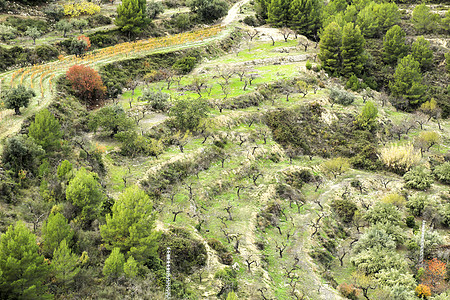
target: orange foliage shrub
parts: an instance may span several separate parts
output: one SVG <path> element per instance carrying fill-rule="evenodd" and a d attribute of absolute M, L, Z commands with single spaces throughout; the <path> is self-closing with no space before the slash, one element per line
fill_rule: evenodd
<path fill-rule="evenodd" d="M 87 50 L 91 47 L 91 43 L 89 37 L 88 37 L 84 35 L 81 35 L 77 37 L 77 40 L 82 41 L 84 41 L 86 45 L 85 51 L 89 51 Z"/>
<path fill-rule="evenodd" d="M 360 291 L 356 288 L 351 284 L 350 284 L 343 283 L 338 286 L 338 290 L 342 293 L 341 294 L 349 299 L 356 300 L 358 299 L 359 292 Z"/>
<path fill-rule="evenodd" d="M 91 68 L 87 66 L 79 65 L 74 65 L 67 71 L 66 75 L 67 79 L 71 82 L 73 88 L 79 98 L 89 104 L 93 104 L 97 101 L 101 100 L 105 96 L 106 88 L 103 84 L 102 80 L 98 72 Z"/>
<path fill-rule="evenodd" d="M 446 267 L 445 263 L 435 258 L 428 261 L 424 271 L 424 275 L 422 277 L 422 284 L 426 285 L 430 288 L 432 292 L 438 293 L 446 290 L 447 286 L 445 281 Z"/>
<path fill-rule="evenodd" d="M 420 298 L 426 299 L 431 296 L 431 292 L 430 288 L 426 285 L 422 284 L 420 284 L 416 287 L 415 291 L 417 296 Z"/>

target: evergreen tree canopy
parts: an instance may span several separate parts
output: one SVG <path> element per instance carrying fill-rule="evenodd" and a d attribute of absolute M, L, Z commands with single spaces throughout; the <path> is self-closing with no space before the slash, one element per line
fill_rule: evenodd
<path fill-rule="evenodd" d="M 318 56 L 322 63 L 323 68 L 330 74 L 336 74 L 339 72 L 341 64 L 340 51 L 342 44 L 342 30 L 340 26 L 336 23 L 332 21 L 325 29 L 323 33 L 319 44 L 320 48 L 320 51 Z"/>
<path fill-rule="evenodd" d="M 395 71 L 393 81 L 390 82 L 389 85 L 391 92 L 394 96 L 403 98 L 407 100 L 410 108 L 416 108 L 421 104 L 426 101 L 425 94 L 425 87 L 422 83 L 422 75 L 420 71 L 420 64 L 414 59 L 412 55 L 408 55 L 400 60 Z"/>
<path fill-rule="evenodd" d="M 126 189 L 117 200 L 112 207 L 112 214 L 106 216 L 106 224 L 100 227 L 102 236 L 106 243 L 108 249 L 117 248 L 124 252 L 129 252 L 137 261 L 145 261 L 151 258 L 157 257 L 157 248 L 156 241 L 157 235 L 154 230 L 155 222 L 155 214 L 153 210 L 153 204 L 148 195 L 136 186 L 133 186 Z"/>
<path fill-rule="evenodd" d="M 376 119 L 378 114 L 378 110 L 375 106 L 371 101 L 368 101 L 364 106 L 361 113 L 357 116 L 355 123 L 356 126 L 361 129 L 370 131 L 374 129 L 376 125 Z"/>
<path fill-rule="evenodd" d="M 46 151 L 61 148 L 60 140 L 62 136 L 62 132 L 58 121 L 47 109 L 43 109 L 36 114 L 34 121 L 30 124 L 29 131 L 28 135 L 34 139 L 36 143 L 42 146 Z"/>
<path fill-rule="evenodd" d="M 357 76 L 361 74 L 366 58 L 364 55 L 365 40 L 362 34 L 358 25 L 354 26 L 354 23 L 347 23 L 344 27 L 342 31 L 342 44 L 341 49 L 342 65 L 342 69 L 341 73 L 346 77 L 349 77 L 353 74 L 358 75 Z"/>
<path fill-rule="evenodd" d="M 147 23 L 145 12 L 145 5 L 142 5 L 142 0 L 123 0 L 121 4 L 117 8 L 117 17 L 115 23 L 122 31 L 127 33 L 129 38 L 133 35 L 139 34 L 144 27 Z"/>
<path fill-rule="evenodd" d="M 97 179 L 97 174 L 89 172 L 82 167 L 76 174 L 75 176 L 69 183 L 66 190 L 66 199 L 78 208 L 79 214 L 76 221 L 80 223 L 86 228 L 97 216 L 103 197 L 102 189 Z"/>
<path fill-rule="evenodd" d="M 25 135 L 17 135 L 7 139 L 3 149 L 2 161 L 6 169 L 12 170 L 16 175 L 19 171 L 23 170 L 35 173 L 35 172 L 40 161 L 40 157 L 45 153 L 41 146 L 37 145 L 32 138 L 29 138 Z"/>
<path fill-rule="evenodd" d="M 270 4 L 271 0 L 255 0 L 256 4 L 255 9 L 257 14 L 261 19 L 266 20 L 268 17 L 268 7 Z"/>
<path fill-rule="evenodd" d="M 36 240 L 36 236 L 29 231 L 23 222 L 18 222 L 13 226 L 9 226 L 8 230 L 0 238 L 0 299 L 27 299 L 31 300 L 38 299 L 51 299 L 52 297 L 46 293 L 46 287 L 44 283 L 49 274 L 50 268 L 49 264 L 45 261 L 43 256 L 39 254 L 39 247 Z"/>
<path fill-rule="evenodd" d="M 14 109 L 16 115 L 20 115 L 20 107 L 28 107 L 31 98 L 36 96 L 35 92 L 31 89 L 26 88 L 22 85 L 18 85 L 15 89 L 14 87 L 4 93 L 2 97 L 5 103 L 5 107 L 8 109 Z"/>
<path fill-rule="evenodd" d="M 66 292 L 67 290 L 67 286 L 74 282 L 74 277 L 79 273 L 80 269 L 77 265 L 78 260 L 77 255 L 73 254 L 67 243 L 65 239 L 60 242 L 59 247 L 54 250 L 52 264 L 51 264 L 55 278 L 58 284 L 61 285 L 63 291 Z"/>
<path fill-rule="evenodd" d="M 121 253 L 119 248 L 114 248 L 111 253 L 110 255 L 105 261 L 103 269 L 103 274 L 111 280 L 114 280 L 120 277 L 124 272 L 124 267 L 125 259 L 123 254 Z"/>
<path fill-rule="evenodd" d="M 43 222 L 42 229 L 43 246 L 42 249 L 44 255 L 50 257 L 53 253 L 59 246 L 64 239 L 66 243 L 70 243 L 73 236 L 73 232 L 66 218 L 60 213 L 53 214 L 53 213 L 49 215 L 47 220 Z"/>
<path fill-rule="evenodd" d="M 405 40 L 406 34 L 400 26 L 395 25 L 388 30 L 383 40 L 383 55 L 384 61 L 388 64 L 395 64 L 400 59 L 407 55 L 408 50 L 408 46 L 405 44 Z"/>
<path fill-rule="evenodd" d="M 226 15 L 228 10 L 228 3 L 223 0 L 191 0 L 188 4 L 192 12 L 196 13 L 200 20 L 206 23 L 211 23 L 216 20 Z"/>
<path fill-rule="evenodd" d="M 275 26 L 280 27 L 287 27 L 288 25 L 291 21 L 290 8 L 291 0 L 272 0 L 268 7 L 268 19 L 267 21 Z"/>
<path fill-rule="evenodd" d="M 411 53 L 415 60 L 419 62 L 420 66 L 423 71 L 428 70 L 430 69 L 433 63 L 433 52 L 430 48 L 430 42 L 427 40 L 422 36 L 421 36 L 417 38 L 417 39 L 412 45 L 411 49 Z"/>
<path fill-rule="evenodd" d="M 440 19 L 439 15 L 432 12 L 429 6 L 427 6 L 424 1 L 422 4 L 416 6 L 413 11 L 412 17 L 412 21 L 414 24 L 416 30 L 420 33 L 424 33 L 433 32 L 437 27 L 439 23 Z"/>
<path fill-rule="evenodd" d="M 290 22 L 289 23 L 290 27 L 297 32 L 306 36 L 310 38 L 314 38 L 321 26 L 321 14 L 322 4 L 320 0 L 292 0 L 290 4 L 289 11 Z"/>

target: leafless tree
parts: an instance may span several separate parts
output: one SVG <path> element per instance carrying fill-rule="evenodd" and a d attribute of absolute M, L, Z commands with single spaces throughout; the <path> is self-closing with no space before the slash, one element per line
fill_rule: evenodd
<path fill-rule="evenodd" d="M 276 243 L 276 248 L 279 254 L 280 258 L 283 258 L 283 252 L 285 251 L 287 247 L 287 243 L 282 242 L 280 245 L 277 241 Z"/>
<path fill-rule="evenodd" d="M 219 216 L 217 217 L 225 227 L 226 228 L 228 228 L 227 224 L 224 222 L 228 220 L 229 219 L 225 216 Z"/>
<path fill-rule="evenodd" d="M 221 86 L 222 91 L 224 95 L 224 96 L 223 100 L 227 99 L 228 95 L 230 92 L 230 90 L 229 83 L 225 81 L 226 82 L 221 82 L 217 83 Z"/>
<path fill-rule="evenodd" d="M 128 101 L 129 103 L 130 108 L 132 108 L 132 103 L 134 99 L 135 91 L 135 90 L 137 87 L 142 81 L 143 80 L 139 77 L 137 77 L 131 80 L 127 83 L 127 87 L 131 90 L 131 96 Z"/>
<path fill-rule="evenodd" d="M 194 92 L 196 92 L 199 96 L 199 98 L 202 98 L 202 93 L 201 95 L 202 90 L 206 87 L 206 80 L 197 76 L 193 78 L 193 81 L 192 81 L 190 86 Z"/>
<path fill-rule="evenodd" d="M 343 246 L 341 246 L 338 251 L 337 256 L 340 262 L 340 266 L 343 267 L 343 262 L 346 255 L 349 254 L 349 249 Z"/>
<path fill-rule="evenodd" d="M 173 222 L 176 222 L 176 219 L 178 215 L 184 212 L 184 211 L 180 209 L 181 210 L 176 210 L 172 211 L 173 216 L 174 214 Z"/>
<path fill-rule="evenodd" d="M 268 130 L 264 129 L 259 129 L 258 132 L 261 136 L 263 140 L 264 144 L 267 144 L 267 138 L 269 137 L 270 133 Z"/>
<path fill-rule="evenodd" d="M 251 272 L 251 266 L 253 263 L 257 266 L 258 265 L 256 260 L 252 260 L 252 255 L 248 256 L 245 260 L 246 263 L 248 268 L 248 271 Z"/>
<path fill-rule="evenodd" d="M 125 188 L 127 187 L 128 179 L 132 177 L 131 171 L 131 167 L 129 166 L 127 166 L 127 170 L 128 170 L 122 177 L 122 181 L 124 182 L 124 186 Z"/>
<path fill-rule="evenodd" d="M 232 235 L 223 228 L 219 229 L 221 230 L 227 240 L 228 243 L 231 243 L 232 237 Z"/>
<path fill-rule="evenodd" d="M 240 191 L 245 188 L 247 187 L 240 185 L 238 185 L 237 187 L 236 185 L 238 199 L 241 200 L 240 195 Z"/>
<path fill-rule="evenodd" d="M 306 53 L 308 46 L 309 48 L 310 42 L 306 37 L 302 36 L 300 36 L 300 38 L 298 40 L 298 45 L 304 47 L 304 50 Z"/>
<path fill-rule="evenodd" d="M 423 130 L 423 125 L 428 122 L 428 118 L 424 113 L 420 112 L 415 112 L 413 116 L 415 122 L 420 125 L 420 129 Z"/>
<path fill-rule="evenodd" d="M 251 42 L 252 40 L 253 42 L 253 38 L 254 38 L 260 33 L 255 29 L 251 29 L 253 30 L 247 30 L 245 31 Z"/>
<path fill-rule="evenodd" d="M 314 221 L 316 222 L 311 223 L 311 225 L 314 229 L 313 233 L 311 235 L 312 238 L 316 233 L 317 235 L 317 233 L 320 228 L 320 223 L 321 219 L 326 215 L 322 212 L 322 214 L 317 216 L 319 217 Z"/>
<path fill-rule="evenodd" d="M 240 253 L 239 251 L 239 247 L 242 236 L 242 234 L 241 233 L 237 233 L 239 234 L 235 234 L 232 238 L 236 241 L 235 242 L 234 246 L 233 246 L 236 253 Z"/>
<path fill-rule="evenodd" d="M 257 186 L 256 182 L 259 177 L 262 176 L 263 176 L 263 174 L 259 172 L 257 173 L 252 175 L 252 180 L 254 185 Z"/>
<path fill-rule="evenodd" d="M 295 90 L 292 84 L 293 83 L 288 80 L 285 79 L 280 82 L 280 92 L 285 95 L 286 95 L 286 100 L 288 103 L 289 99 L 289 96 L 295 92 Z"/>
<path fill-rule="evenodd" d="M 216 77 L 218 77 L 223 79 L 227 85 L 229 85 L 229 81 L 233 76 L 235 74 L 235 70 L 231 68 L 219 68 L 218 66 L 215 68 L 219 69 L 219 72 L 217 76 L 213 76 Z"/>
<path fill-rule="evenodd" d="M 229 221 L 233 220 L 231 211 L 233 207 L 231 204 L 228 204 L 224 209 L 228 214 L 228 220 L 231 220 Z"/>
<path fill-rule="evenodd" d="M 280 29 L 280 33 L 282 34 L 285 41 L 286 42 L 287 42 L 290 35 L 293 34 L 293 31 L 290 29 L 286 27 L 284 27 Z"/>

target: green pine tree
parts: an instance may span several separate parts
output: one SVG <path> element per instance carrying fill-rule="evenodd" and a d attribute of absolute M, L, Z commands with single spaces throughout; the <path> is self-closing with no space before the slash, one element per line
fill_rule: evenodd
<path fill-rule="evenodd" d="M 378 31 L 379 24 L 378 23 L 377 15 L 375 12 L 378 6 L 375 2 L 371 2 L 360 11 L 357 16 L 356 24 L 358 24 L 359 25 L 362 32 L 365 37 L 374 37 L 377 35 Z"/>
<path fill-rule="evenodd" d="M 314 38 L 321 26 L 321 14 L 322 4 L 320 0 L 293 0 L 290 4 L 289 12 L 290 18 L 289 24 L 291 28 L 300 34 L 307 36 L 309 38 Z"/>
<path fill-rule="evenodd" d="M 138 276 L 138 264 L 134 258 L 133 256 L 130 256 L 124 265 L 124 272 L 126 277 L 132 279 Z"/>
<path fill-rule="evenodd" d="M 269 6 L 268 7 L 268 23 L 270 23 L 277 27 L 287 27 L 290 21 L 291 21 L 291 17 L 289 12 L 290 4 L 290 0 L 272 0 Z"/>
<path fill-rule="evenodd" d="M 124 272 L 124 267 L 125 259 L 123 254 L 121 253 L 119 248 L 114 248 L 111 253 L 110 255 L 105 261 L 103 269 L 103 274 L 111 280 L 114 280 L 120 277 Z"/>
<path fill-rule="evenodd" d="M 411 53 L 415 60 L 418 61 L 423 71 L 428 70 L 430 69 L 433 63 L 433 52 L 430 48 L 430 42 L 426 40 L 423 36 L 421 36 L 417 38 L 417 39 L 412 45 L 411 49 Z"/>
<path fill-rule="evenodd" d="M 70 243 L 73 236 L 73 232 L 66 218 L 60 213 L 53 214 L 53 213 L 49 215 L 47 220 L 43 222 L 42 229 L 43 246 L 42 248 L 43 254 L 47 256 L 47 257 L 51 257 L 54 251 L 59 247 L 60 243 L 64 240 L 68 243 Z"/>
<path fill-rule="evenodd" d="M 34 139 L 36 143 L 40 145 L 47 151 L 60 148 L 61 145 L 60 140 L 63 134 L 61 130 L 60 125 L 58 121 L 47 109 L 43 109 L 36 114 L 34 121 L 30 124 L 29 131 L 28 135 Z"/>
<path fill-rule="evenodd" d="M 395 25 L 388 30 L 383 40 L 383 57 L 384 61 L 388 64 L 395 64 L 400 59 L 407 55 L 408 50 L 408 46 L 405 44 L 405 40 L 406 34 L 400 26 Z"/>
<path fill-rule="evenodd" d="M 400 16 L 399 10 L 397 5 L 394 1 L 389 3 L 381 3 L 377 4 L 375 11 L 378 27 L 378 36 L 384 33 L 390 28 L 399 22 Z"/>
<path fill-rule="evenodd" d="M 115 23 L 123 32 L 127 33 L 129 38 L 131 38 L 131 35 L 135 35 L 140 33 L 147 23 L 145 12 L 145 4 L 142 8 L 142 0 L 123 0 L 121 4 L 117 8 L 117 17 Z"/>
<path fill-rule="evenodd" d="M 320 44 L 319 42 L 320 51 L 318 56 L 322 63 L 323 68 L 330 74 L 335 74 L 339 73 L 341 64 L 341 60 L 340 53 L 342 42 L 342 30 L 340 26 L 336 23 L 332 21 L 325 29 L 321 37 Z"/>
<path fill-rule="evenodd" d="M 370 101 L 368 101 L 364 106 L 361 113 L 356 117 L 355 125 L 360 129 L 365 130 L 371 131 L 376 128 L 376 120 L 378 113 L 378 111 L 374 104 Z"/>
<path fill-rule="evenodd" d="M 49 275 L 50 267 L 42 255 L 39 254 L 39 247 L 36 241 L 36 236 L 32 234 L 23 222 L 18 222 L 13 226 L 9 226 L 8 230 L 0 237 L 0 299 L 52 299 L 53 297 L 46 293 L 47 288 L 44 284 Z"/>
<path fill-rule="evenodd" d="M 436 30 L 439 23 L 440 19 L 439 15 L 432 12 L 429 6 L 427 6 L 424 2 L 421 4 L 416 6 L 413 11 L 412 16 L 412 21 L 417 32 L 421 33 L 425 33 L 432 32 Z"/>
<path fill-rule="evenodd" d="M 354 23 L 347 23 L 344 27 L 342 31 L 342 44 L 341 48 L 342 68 L 341 74 L 348 78 L 353 74 L 360 75 L 363 69 L 366 58 L 364 52 L 365 40 L 358 25 L 354 26 Z"/>
<path fill-rule="evenodd" d="M 255 0 L 256 3 L 255 8 L 256 13 L 262 20 L 266 20 L 268 17 L 268 6 L 269 6 L 271 1 L 269 0 Z"/>
<path fill-rule="evenodd" d="M 97 174 L 89 172 L 82 167 L 76 174 L 75 176 L 69 183 L 66 190 L 66 199 L 76 206 L 79 212 L 75 221 L 79 223 L 85 228 L 89 226 L 91 222 L 97 217 L 103 197 L 103 193 L 100 185 L 97 179 Z"/>
<path fill-rule="evenodd" d="M 148 195 L 136 186 L 133 186 L 126 189 L 113 205 L 112 210 L 112 215 L 106 215 L 106 224 L 100 227 L 102 237 L 108 245 L 105 246 L 109 249 L 117 248 L 124 252 L 129 252 L 137 261 L 146 261 L 157 258 L 157 246 L 156 241 L 157 235 L 154 230 L 155 222 L 155 214 L 153 211 L 153 204 Z"/>
<path fill-rule="evenodd" d="M 422 75 L 420 71 L 420 64 L 414 59 L 412 55 L 408 55 L 400 60 L 397 66 L 393 79 L 389 84 L 391 92 L 394 96 L 403 98 L 403 99 L 407 100 L 410 108 L 415 108 L 419 106 L 427 100 L 425 96 L 425 87 L 422 83 Z"/>
<path fill-rule="evenodd" d="M 58 248 L 54 250 L 53 257 L 52 264 L 51 264 L 53 271 L 57 284 L 61 286 L 63 292 L 67 291 L 67 287 L 71 285 L 74 281 L 74 277 L 79 273 L 80 269 L 77 265 L 78 263 L 78 259 L 76 255 L 72 253 L 71 249 L 68 246 L 66 240 L 62 240 Z"/>

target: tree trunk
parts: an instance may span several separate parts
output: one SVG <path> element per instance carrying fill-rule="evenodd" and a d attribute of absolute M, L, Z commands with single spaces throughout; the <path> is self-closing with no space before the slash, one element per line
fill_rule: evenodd
<path fill-rule="evenodd" d="M 15 108 L 14 106 L 15 111 L 15 115 L 20 115 L 21 114 L 20 111 L 20 107 L 16 106 Z"/>

